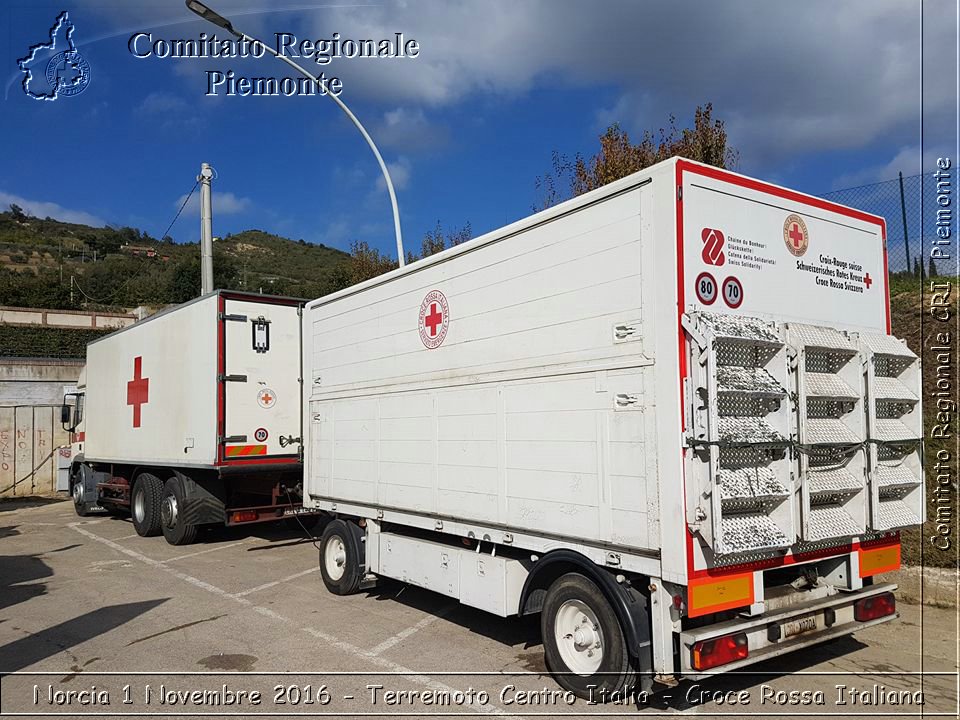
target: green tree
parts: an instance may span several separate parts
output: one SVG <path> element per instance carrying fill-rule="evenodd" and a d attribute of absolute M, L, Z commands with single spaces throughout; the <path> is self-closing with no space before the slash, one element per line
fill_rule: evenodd
<path fill-rule="evenodd" d="M 638 143 L 632 143 L 628 133 L 617 123 L 611 124 L 599 138 L 600 147 L 598 152 L 588 158 L 578 153 L 572 162 L 566 156 L 554 151 L 552 160 L 553 170 L 536 179 L 535 186 L 542 196 L 538 210 L 549 207 L 565 199 L 588 192 L 669 158 L 678 156 L 723 168 L 738 165 L 739 153 L 728 144 L 724 121 L 713 118 L 712 103 L 695 108 L 692 128 L 678 128 L 675 116 L 669 116 L 669 127 L 658 130 L 658 139 L 649 131 L 645 131 Z"/>
<path fill-rule="evenodd" d="M 933 257 L 930 256 L 928 266 L 928 277 L 933 278 L 938 276 L 938 270 Z"/>

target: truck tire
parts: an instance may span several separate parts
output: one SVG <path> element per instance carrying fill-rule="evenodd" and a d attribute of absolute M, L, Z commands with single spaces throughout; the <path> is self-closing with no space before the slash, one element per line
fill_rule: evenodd
<path fill-rule="evenodd" d="M 79 469 L 71 475 L 71 495 L 75 509 L 76 514 L 81 517 L 88 517 L 91 513 L 91 509 L 97 505 L 94 503 L 85 502 L 85 485 L 82 470 Z"/>
<path fill-rule="evenodd" d="M 579 697 L 601 702 L 626 697 L 633 687 L 636 674 L 623 633 L 612 606 L 597 586 L 585 576 L 578 573 L 568 573 L 557 579 L 548 589 L 541 615 L 541 628 L 546 666 L 559 684 Z"/>
<path fill-rule="evenodd" d="M 355 593 L 359 588 L 363 575 L 361 566 L 362 532 L 356 525 L 338 519 L 332 521 L 326 526 L 320 542 L 319 561 L 322 579 L 327 589 L 332 593 L 338 595 L 347 595 Z"/>
<path fill-rule="evenodd" d="M 182 483 L 178 477 L 172 477 L 166 481 L 160 506 L 160 523 L 163 534 L 168 543 L 172 545 L 186 545 L 195 542 L 198 526 L 185 522 L 183 512 L 185 494 Z"/>
<path fill-rule="evenodd" d="M 163 485 L 160 479 L 152 474 L 144 472 L 136 476 L 130 498 L 130 507 L 133 524 L 138 535 L 145 537 L 157 535 L 160 531 L 160 506 L 162 497 Z"/>

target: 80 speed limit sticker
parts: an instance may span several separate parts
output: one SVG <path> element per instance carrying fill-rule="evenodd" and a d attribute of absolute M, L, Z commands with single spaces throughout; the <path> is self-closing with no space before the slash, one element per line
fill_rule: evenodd
<path fill-rule="evenodd" d="M 700 302 L 706 305 L 710 305 L 714 303 L 717 297 L 718 287 L 715 278 L 708 272 L 701 272 L 698 276 L 695 282 L 696 295 Z"/>

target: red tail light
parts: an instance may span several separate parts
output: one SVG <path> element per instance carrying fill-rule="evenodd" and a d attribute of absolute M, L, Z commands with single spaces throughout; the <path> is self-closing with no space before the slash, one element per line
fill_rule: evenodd
<path fill-rule="evenodd" d="M 697 670 L 705 670 L 748 657 L 749 653 L 747 635 L 742 632 L 735 634 L 696 642 L 692 649 L 692 667 Z"/>
<path fill-rule="evenodd" d="M 863 622 L 894 614 L 896 610 L 896 604 L 895 597 L 891 591 L 859 600 L 854 604 L 854 614 L 856 621 Z"/>
<path fill-rule="evenodd" d="M 256 521 L 258 517 L 257 511 L 252 510 L 246 511 L 238 511 L 232 513 L 232 523 L 240 523 Z"/>

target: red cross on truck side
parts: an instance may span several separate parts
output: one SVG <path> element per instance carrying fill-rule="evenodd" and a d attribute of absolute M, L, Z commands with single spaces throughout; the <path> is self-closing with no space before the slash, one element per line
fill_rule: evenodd
<path fill-rule="evenodd" d="M 793 242 L 795 248 L 799 248 L 803 240 L 803 234 L 796 222 L 791 225 L 788 235 Z"/>
<path fill-rule="evenodd" d="M 443 320 L 442 312 L 439 309 L 437 303 L 431 303 L 429 314 L 425 316 L 424 321 L 425 325 L 429 328 L 430 336 L 435 337 L 437 333 L 437 327 L 442 324 Z"/>
<path fill-rule="evenodd" d="M 870 276 L 869 272 L 868 271 L 864 277 L 864 282 L 867 289 L 869 289 L 873 281 L 873 280 Z"/>
<path fill-rule="evenodd" d="M 139 356 L 134 359 L 134 376 L 132 380 L 127 383 L 127 397 L 126 404 L 133 407 L 133 427 L 138 429 L 141 425 L 141 411 L 142 405 L 148 403 L 149 393 L 149 379 L 142 377 L 142 356 Z"/>

